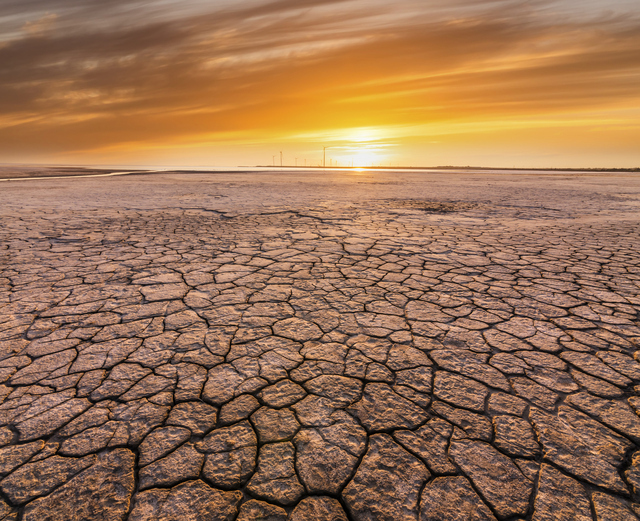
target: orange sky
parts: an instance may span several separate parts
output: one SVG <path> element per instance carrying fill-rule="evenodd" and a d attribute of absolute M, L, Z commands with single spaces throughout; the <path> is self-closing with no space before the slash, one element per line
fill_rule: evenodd
<path fill-rule="evenodd" d="M 327 163 L 346 165 L 458 165 L 538 167 L 640 167 L 640 3 L 636 0 L 530 0 L 526 1 L 418 0 L 184 0 L 180 2 L 165 0 L 1 0 L 0 5 L 0 162 L 177 165 L 268 165 L 283 152 L 284 164 L 318 164 L 327 145 Z"/>

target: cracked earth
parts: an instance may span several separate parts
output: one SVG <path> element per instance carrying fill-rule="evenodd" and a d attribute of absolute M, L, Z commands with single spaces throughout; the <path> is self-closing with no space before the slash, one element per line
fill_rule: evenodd
<path fill-rule="evenodd" d="M 640 179 L 633 175 L 361 174 L 162 174 L 116 178 L 4 182 L 0 189 L 0 520 L 262 521 L 635 520 L 640 513 L 640 320 Z"/>

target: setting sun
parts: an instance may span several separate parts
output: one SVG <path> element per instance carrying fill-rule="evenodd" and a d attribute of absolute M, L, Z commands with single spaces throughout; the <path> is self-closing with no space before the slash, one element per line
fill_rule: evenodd
<path fill-rule="evenodd" d="M 390 145 L 384 142 L 385 135 L 384 129 L 372 128 L 362 128 L 348 131 L 345 140 L 342 157 L 347 163 L 354 167 L 360 167 L 381 166 L 390 160 Z"/>
<path fill-rule="evenodd" d="M 357 149 L 353 157 L 353 161 L 352 166 L 357 167 L 361 167 L 374 166 L 380 162 L 377 153 L 373 150 L 369 150 L 365 148 Z"/>

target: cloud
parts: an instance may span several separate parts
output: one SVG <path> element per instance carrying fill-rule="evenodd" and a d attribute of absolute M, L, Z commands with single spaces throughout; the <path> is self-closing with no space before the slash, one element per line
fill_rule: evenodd
<path fill-rule="evenodd" d="M 48 14 L 35 21 L 28 21 L 23 25 L 22 30 L 29 35 L 34 36 L 40 36 L 52 29 L 55 23 L 59 16 L 55 14 Z"/>
<path fill-rule="evenodd" d="M 393 7 L 379 1 L 339 0 L 280 0 L 269 2 L 192 4 L 168 10 L 159 3 L 51 1 L 24 0 L 33 13 L 52 5 L 57 14 L 39 18 L 19 35 L 0 45 L 0 151 L 12 149 L 82 150 L 128 143 L 187 142 L 217 135 L 281 136 L 344 126 L 421 125 L 434 122 L 473 121 L 559 114 L 624 106 L 639 106 L 640 56 L 640 23 L 637 17 L 607 13 L 595 18 L 564 21 L 552 16 L 553 2 L 400 2 Z M 8 0 L 0 14 L 12 11 L 18 4 Z M 99 10 L 105 16 L 97 23 L 94 18 Z M 117 23 L 128 12 L 127 23 Z"/>

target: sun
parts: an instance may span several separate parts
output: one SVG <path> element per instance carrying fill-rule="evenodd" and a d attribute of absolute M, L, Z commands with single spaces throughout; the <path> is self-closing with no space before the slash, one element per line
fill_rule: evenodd
<path fill-rule="evenodd" d="M 353 147 L 353 152 L 352 161 L 354 167 L 363 167 L 374 166 L 377 164 L 379 164 L 381 159 L 376 149 L 374 149 L 364 146 L 359 147 Z"/>
<path fill-rule="evenodd" d="M 345 151 L 345 156 L 349 156 L 353 167 L 366 167 L 381 166 L 391 159 L 391 150 L 393 146 L 389 141 L 389 136 L 385 129 L 373 127 L 352 128 L 344 134 Z"/>
<path fill-rule="evenodd" d="M 325 147 L 327 165 L 344 166 L 356 168 L 378 167 L 390 164 L 395 158 L 393 151 L 396 145 L 383 129 L 371 127 L 345 129 L 332 133 L 329 145 Z"/>

